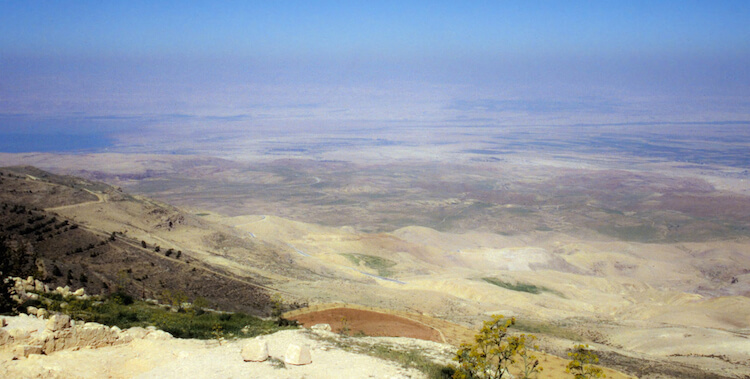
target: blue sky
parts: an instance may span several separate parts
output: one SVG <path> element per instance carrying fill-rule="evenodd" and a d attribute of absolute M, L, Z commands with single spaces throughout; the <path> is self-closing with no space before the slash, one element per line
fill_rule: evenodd
<path fill-rule="evenodd" d="M 321 128 L 372 126 L 378 124 L 423 126 L 481 123 L 489 124 L 570 125 L 581 123 L 680 122 L 750 120 L 750 1 L 207 1 L 0 1 L 0 132 L 32 133 L 59 129 L 121 133 L 133 130 L 168 130 L 175 127 L 244 129 L 310 125 Z"/>
<path fill-rule="evenodd" d="M 298 56 L 322 54 L 344 57 L 356 54 L 387 56 L 475 54 L 479 55 L 536 54 L 688 53 L 693 54 L 728 53 L 750 47 L 750 29 L 747 25 L 750 6 L 746 1 L 434 1 L 220 1 L 200 2 L 178 1 L 2 1 L 0 41 L 4 50 L 13 53 L 64 55 L 177 55 Z"/>

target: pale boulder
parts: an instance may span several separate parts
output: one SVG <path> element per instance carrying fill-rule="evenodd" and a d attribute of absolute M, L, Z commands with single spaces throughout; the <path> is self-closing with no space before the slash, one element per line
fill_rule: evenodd
<path fill-rule="evenodd" d="M 147 340 L 168 340 L 173 338 L 173 337 L 170 333 L 160 330 L 150 330 L 147 335 L 142 339 Z"/>
<path fill-rule="evenodd" d="M 37 308 L 33 306 L 28 306 L 27 309 L 27 314 L 37 316 L 38 308 Z"/>
<path fill-rule="evenodd" d="M 316 324 L 311 327 L 312 330 L 328 331 L 328 332 L 332 331 L 332 329 L 330 325 L 328 324 Z"/>
<path fill-rule="evenodd" d="M 18 359 L 27 357 L 32 354 L 42 354 L 42 346 L 26 345 L 19 345 L 14 348 L 14 359 Z"/>
<path fill-rule="evenodd" d="M 38 280 L 35 280 L 34 284 L 34 288 L 36 292 L 45 292 L 45 290 L 44 283 Z"/>
<path fill-rule="evenodd" d="M 123 331 L 119 333 L 120 338 L 126 342 L 131 341 L 137 339 L 142 339 L 150 332 L 144 328 L 140 327 L 133 327 Z"/>
<path fill-rule="evenodd" d="M 264 361 L 269 358 L 268 346 L 266 341 L 260 338 L 256 338 L 246 343 L 243 347 L 241 351 L 242 358 L 246 362 L 260 362 Z"/>
<path fill-rule="evenodd" d="M 66 329 L 70 326 L 70 317 L 67 315 L 61 314 L 57 314 L 50 317 L 46 324 L 46 330 L 51 331 L 58 331 Z"/>
<path fill-rule="evenodd" d="M 71 295 L 70 289 L 69 286 L 64 286 L 66 287 L 57 287 L 55 291 L 64 297 L 67 297 Z"/>
<path fill-rule="evenodd" d="M 49 313 L 46 309 L 42 308 L 41 308 L 37 310 L 37 317 L 41 319 L 45 319 L 45 318 L 49 317 Z"/>
<path fill-rule="evenodd" d="M 285 363 L 293 365 L 304 365 L 312 363 L 311 355 L 309 347 L 305 345 L 301 345 L 293 343 L 292 342 L 287 349 L 285 356 Z"/>

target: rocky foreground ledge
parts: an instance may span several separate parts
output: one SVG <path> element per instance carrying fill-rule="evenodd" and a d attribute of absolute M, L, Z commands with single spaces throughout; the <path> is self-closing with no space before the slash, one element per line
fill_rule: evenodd
<path fill-rule="evenodd" d="M 289 330 L 255 338 L 224 341 L 185 339 L 177 339 L 165 332 L 152 328 L 132 328 L 125 330 L 94 323 L 78 323 L 63 315 L 54 315 L 46 319 L 33 316 L 2 317 L 0 332 L 0 377 L 9 378 L 297 378 L 422 378 L 425 374 L 414 369 L 407 369 L 395 363 L 352 351 L 347 345 L 350 339 L 330 332 L 325 328 Z M 448 361 L 453 347 L 432 342 L 402 338 L 390 338 L 383 340 L 372 338 L 358 338 L 359 349 L 368 343 L 380 349 L 418 349 L 434 356 L 436 360 Z"/>

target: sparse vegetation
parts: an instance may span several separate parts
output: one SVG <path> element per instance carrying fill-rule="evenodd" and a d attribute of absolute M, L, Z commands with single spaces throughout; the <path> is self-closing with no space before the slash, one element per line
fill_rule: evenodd
<path fill-rule="evenodd" d="M 536 336 L 523 334 L 518 336 L 520 348 L 518 350 L 520 372 L 518 376 L 523 379 L 529 379 L 537 376 L 544 369 L 540 366 L 538 358 L 529 347 L 530 346 L 535 350 L 539 349 L 539 345 L 534 345 L 534 341 L 536 340 Z"/>
<path fill-rule="evenodd" d="M 189 309 L 177 312 L 170 306 L 164 306 L 144 301 L 135 300 L 124 292 L 118 291 L 106 298 L 93 297 L 85 300 L 71 296 L 64 298 L 58 294 L 41 294 L 40 302 L 45 305 L 50 311 L 61 312 L 68 314 L 75 319 L 123 328 L 154 326 L 179 338 L 218 339 L 217 332 L 223 338 L 238 338 L 251 337 L 289 328 L 279 327 L 275 322 L 263 320 L 243 313 L 224 313 L 208 311 L 194 306 Z M 67 302 L 67 306 L 61 305 Z"/>
<path fill-rule="evenodd" d="M 347 253 L 343 253 L 342 255 L 348 259 L 354 264 L 358 266 L 362 264 L 366 267 L 376 270 L 380 276 L 387 277 L 393 275 L 392 267 L 396 265 L 394 261 L 381 257 L 363 254 Z"/>
<path fill-rule="evenodd" d="M 346 317 L 342 317 L 340 321 L 341 323 L 340 334 L 348 336 L 350 332 L 350 329 Z"/>
<path fill-rule="evenodd" d="M 514 328 L 520 331 L 528 333 L 544 334 L 545 335 L 553 336 L 567 340 L 580 342 L 585 339 L 579 334 L 575 332 L 569 327 L 558 325 L 554 323 L 530 320 L 526 319 L 516 320 Z"/>
<path fill-rule="evenodd" d="M 594 352 L 590 350 L 588 345 L 578 344 L 567 355 L 572 359 L 567 366 L 566 371 L 574 376 L 575 379 L 585 379 L 606 377 L 601 368 L 593 366 L 600 361 L 598 357 Z"/>
<path fill-rule="evenodd" d="M 363 351 L 365 354 L 398 363 L 406 368 L 414 368 L 426 374 L 430 378 L 451 378 L 455 372 L 455 367 L 448 365 L 443 365 L 435 362 L 424 354 L 422 350 L 414 348 L 406 349 L 397 349 L 384 344 L 376 344 Z"/>
<path fill-rule="evenodd" d="M 350 337 L 346 336 L 338 337 L 323 337 L 312 334 L 314 338 L 325 341 L 342 350 L 359 354 L 364 354 L 400 364 L 403 368 L 413 368 L 426 374 L 429 379 L 443 379 L 452 378 L 456 370 L 455 366 L 438 363 L 432 358 L 425 354 L 423 350 L 415 348 L 403 348 L 385 343 L 368 343 L 363 341 L 359 341 L 357 337 Z"/>
<path fill-rule="evenodd" d="M 564 297 L 564 295 L 558 291 L 542 286 L 538 286 L 533 284 L 523 283 L 519 282 L 515 283 L 506 282 L 496 278 L 486 277 L 481 279 L 488 283 L 510 290 L 520 292 L 524 292 L 534 294 L 541 294 L 542 292 L 546 292 L 557 295 L 557 296 Z"/>
<path fill-rule="evenodd" d="M 275 357 L 268 357 L 268 362 L 276 369 L 286 369 L 286 365 L 283 360 L 280 359 Z"/>

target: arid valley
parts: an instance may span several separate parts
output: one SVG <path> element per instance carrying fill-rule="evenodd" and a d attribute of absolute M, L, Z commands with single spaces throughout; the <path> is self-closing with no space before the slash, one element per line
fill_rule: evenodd
<path fill-rule="evenodd" d="M 191 299 L 201 290 L 219 307 L 265 314 L 264 300 L 276 294 L 289 304 L 345 304 L 416 314 L 474 331 L 493 314 L 517 317 L 519 331 L 538 335 L 542 351 L 561 357 L 576 342 L 586 342 L 598 351 L 602 366 L 613 369 L 607 376 L 735 378 L 750 376 L 750 175 L 746 169 L 750 140 L 735 129 L 694 126 L 688 139 L 669 126 L 628 132 L 602 126 L 547 133 L 542 129 L 396 129 L 357 139 L 345 132 L 322 134 L 302 132 L 284 137 L 205 139 L 199 151 L 188 152 L 165 141 L 147 139 L 91 154 L 1 153 L 3 201 L 15 201 L 39 191 L 52 203 L 39 206 L 97 235 L 117 234 L 118 242 L 180 250 L 183 260 L 204 271 L 199 281 L 229 284 L 191 284 L 178 264 L 173 282 Z M 123 262 L 99 261 L 91 255 L 64 268 L 82 264 L 104 283 L 120 282 L 135 295 L 155 298 L 163 287 L 145 260 L 131 261 L 132 271 L 118 278 Z M 55 174 L 82 177 L 78 196 L 47 188 L 40 182 L 62 183 L 19 166 L 32 166 Z M 255 296 L 226 293 L 241 283 Z M 23 179 L 12 183 L 7 173 Z M 553 368 L 541 377 L 555 377 Z M 104 290 L 90 279 L 92 289 Z"/>

